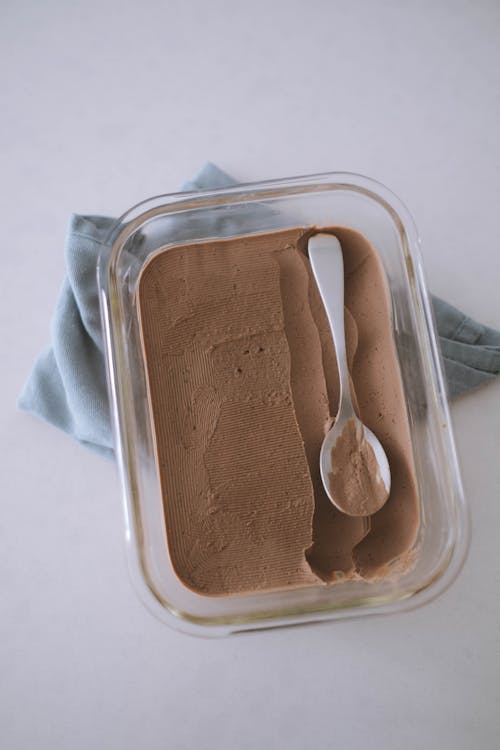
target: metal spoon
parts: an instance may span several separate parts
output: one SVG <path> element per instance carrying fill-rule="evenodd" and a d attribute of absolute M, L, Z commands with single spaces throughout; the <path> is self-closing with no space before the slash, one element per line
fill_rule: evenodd
<path fill-rule="evenodd" d="M 310 262 L 329 322 L 335 348 L 340 387 L 338 412 L 334 424 L 324 439 L 320 454 L 320 469 L 323 485 L 330 500 L 339 510 L 350 515 L 362 516 L 371 514 L 380 508 L 387 500 L 390 490 L 391 478 L 388 460 L 384 450 L 378 439 L 361 421 L 355 413 L 351 397 L 349 373 L 346 352 L 344 320 L 344 269 L 341 245 L 335 236 L 328 234 L 315 234 L 308 240 L 308 250 Z M 382 493 L 378 500 L 370 499 L 370 508 L 347 501 L 341 493 L 333 491 L 331 480 L 334 469 L 332 462 L 332 451 L 340 446 L 338 442 L 347 424 L 353 421 L 360 446 L 363 438 L 372 449 L 376 460 L 374 467 L 378 475 L 368 479 L 378 482 L 383 481 Z"/>

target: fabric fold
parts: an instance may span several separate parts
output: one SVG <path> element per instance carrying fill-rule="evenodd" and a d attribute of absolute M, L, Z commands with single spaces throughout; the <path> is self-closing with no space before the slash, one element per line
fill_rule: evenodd
<path fill-rule="evenodd" d="M 18 407 L 54 425 L 87 446 L 109 457 L 113 457 L 113 440 L 107 390 L 104 345 L 101 327 L 96 272 L 98 259 L 110 230 L 116 223 L 116 219 L 99 216 L 82 216 L 74 214 L 70 219 L 65 245 L 66 274 L 51 326 L 51 345 L 37 360 L 18 401 Z M 477 323 L 441 299 L 433 297 L 433 305 L 450 395 L 454 397 L 492 380 L 500 371 L 500 332 Z M 234 186 L 237 182 L 213 164 L 207 163 L 194 178 L 183 185 L 184 191 L 203 190 Z"/>

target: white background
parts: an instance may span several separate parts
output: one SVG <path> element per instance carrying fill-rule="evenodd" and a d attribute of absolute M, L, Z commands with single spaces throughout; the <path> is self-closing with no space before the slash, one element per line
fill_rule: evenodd
<path fill-rule="evenodd" d="M 497 0 L 356 1 L 190 0 L 124 1 L 2 0 L 0 42 L 2 168 L 1 399 L 0 744 L 3 750 L 246 748 L 417 750 L 495 750 L 499 747 L 500 595 L 500 381 L 456 404 L 453 413 L 464 479 L 473 514 L 473 541 L 467 565 L 453 587 L 437 601 L 411 614 L 238 636 L 216 641 L 182 636 L 156 621 L 138 600 L 130 585 L 125 560 L 121 499 L 115 466 L 76 444 L 58 431 L 15 409 L 15 399 L 37 353 L 47 344 L 49 320 L 63 274 L 63 240 L 70 211 L 116 215 L 140 199 L 175 189 L 208 158 L 243 181 L 330 170 L 359 171 L 382 181 L 402 197 L 418 221 L 430 287 L 481 321 L 500 327 L 500 136 L 500 7 Z"/>

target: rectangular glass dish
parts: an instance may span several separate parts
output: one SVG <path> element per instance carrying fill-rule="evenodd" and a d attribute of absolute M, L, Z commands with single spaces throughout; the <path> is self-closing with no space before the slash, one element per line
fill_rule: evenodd
<path fill-rule="evenodd" d="M 165 623 L 194 634 L 223 635 L 231 632 L 353 616 L 388 613 L 414 607 L 438 595 L 457 575 L 467 552 L 470 525 L 457 463 L 439 349 L 419 252 L 419 241 L 413 221 L 400 201 L 382 185 L 358 175 L 334 173 L 243 185 L 213 191 L 165 195 L 145 201 L 124 214 L 111 233 L 101 254 L 98 275 L 102 322 L 105 336 L 109 387 L 117 457 L 123 484 L 128 551 L 134 583 L 144 601 Z M 414 547 L 415 564 L 398 578 L 373 581 L 355 580 L 274 591 L 205 597 L 184 585 L 174 571 L 169 554 L 153 424 L 149 402 L 146 365 L 142 346 L 137 292 L 142 270 L 156 253 L 180 245 L 226 239 L 289 229 L 300 226 L 343 226 L 363 234 L 379 255 L 387 281 L 392 317 L 392 330 L 408 414 L 419 501 L 420 523 Z"/>

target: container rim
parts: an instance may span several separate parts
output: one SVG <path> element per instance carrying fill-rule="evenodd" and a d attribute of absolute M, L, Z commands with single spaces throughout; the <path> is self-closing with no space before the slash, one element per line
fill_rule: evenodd
<path fill-rule="evenodd" d="M 403 202 L 388 188 L 380 182 L 360 174 L 344 172 L 325 172 L 316 174 L 237 184 L 233 186 L 207 190 L 161 194 L 137 203 L 119 218 L 105 239 L 106 252 L 101 252 L 98 265 L 101 311 L 107 354 L 108 381 L 113 417 L 116 450 L 123 490 L 129 558 L 134 585 L 145 604 L 163 621 L 170 614 L 171 624 L 194 634 L 207 635 L 222 635 L 230 632 L 280 626 L 305 622 L 406 611 L 430 601 L 447 589 L 456 578 L 466 559 L 470 541 L 470 512 L 464 494 L 451 422 L 441 356 L 433 313 L 424 275 L 420 250 L 420 240 L 414 220 Z M 133 458 L 133 449 L 127 429 L 130 417 L 120 372 L 126 371 L 126 358 L 122 342 L 116 333 L 123 315 L 118 289 L 117 266 L 121 251 L 129 238 L 148 222 L 156 217 L 199 209 L 242 204 L 283 197 L 330 191 L 347 190 L 359 193 L 375 201 L 387 211 L 400 233 L 419 335 L 430 365 L 432 396 L 439 408 L 447 425 L 447 451 L 454 479 L 453 495 L 456 517 L 456 536 L 448 557 L 434 577 L 406 595 L 392 600 L 374 597 L 344 606 L 340 604 L 325 611 L 301 612 L 295 609 L 283 614 L 260 612 L 242 617 L 226 616 L 198 617 L 179 611 L 172 605 L 162 600 L 149 582 L 140 556 L 134 521 L 138 487 Z"/>

